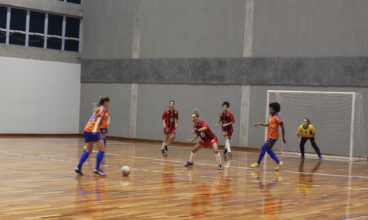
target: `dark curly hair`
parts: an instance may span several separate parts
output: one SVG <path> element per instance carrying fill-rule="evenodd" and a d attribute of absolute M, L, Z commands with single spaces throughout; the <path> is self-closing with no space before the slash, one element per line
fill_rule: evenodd
<path fill-rule="evenodd" d="M 280 112 L 281 108 L 280 104 L 276 102 L 272 103 L 271 104 L 270 102 L 269 107 L 274 109 L 276 113 Z"/>
<path fill-rule="evenodd" d="M 229 108 L 230 107 L 230 103 L 226 101 L 225 100 L 222 104 L 222 106 L 225 105 Z"/>

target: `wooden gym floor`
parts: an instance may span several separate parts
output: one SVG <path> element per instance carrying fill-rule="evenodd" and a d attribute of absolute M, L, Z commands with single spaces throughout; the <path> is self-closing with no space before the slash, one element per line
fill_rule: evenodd
<path fill-rule="evenodd" d="M 218 170 L 213 151 L 205 149 L 198 152 L 194 161 L 195 165 L 191 168 L 182 167 L 190 156 L 190 147 L 169 147 L 169 153 L 162 157 L 159 145 L 155 144 L 108 141 L 106 159 L 106 165 L 102 166 L 104 171 L 109 174 L 105 177 L 98 176 L 93 173 L 96 153 L 92 154 L 84 166 L 85 175 L 81 177 L 75 174 L 74 170 L 79 160 L 84 143 L 82 138 L 17 138 L 13 139 L 0 139 L 0 168 L 1 172 L 0 183 L 0 219 L 368 219 L 368 171 L 366 162 L 348 162 L 323 160 L 320 164 L 316 158 L 302 161 L 298 158 L 278 155 L 284 164 L 279 173 L 274 171 L 276 165 L 267 155 L 259 168 L 253 169 L 249 167 L 258 157 L 258 153 L 246 152 L 233 152 L 232 159 L 222 157 L 223 171 Z M 129 177 L 121 177 L 120 168 L 124 165 L 130 166 L 133 170 Z"/>

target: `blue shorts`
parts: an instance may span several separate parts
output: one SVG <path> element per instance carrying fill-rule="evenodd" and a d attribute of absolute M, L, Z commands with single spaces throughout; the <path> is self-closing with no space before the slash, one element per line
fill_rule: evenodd
<path fill-rule="evenodd" d="M 85 143 L 92 142 L 90 141 L 97 142 L 102 138 L 100 132 L 98 132 L 95 134 L 94 134 L 91 132 L 84 131 L 84 135 Z"/>
<path fill-rule="evenodd" d="M 266 140 L 266 142 L 271 144 L 272 147 L 275 143 L 276 143 L 277 139 L 273 139 L 269 138 Z"/>
<path fill-rule="evenodd" d="M 101 134 L 107 134 L 108 133 L 108 129 L 106 128 L 101 128 L 100 130 Z"/>

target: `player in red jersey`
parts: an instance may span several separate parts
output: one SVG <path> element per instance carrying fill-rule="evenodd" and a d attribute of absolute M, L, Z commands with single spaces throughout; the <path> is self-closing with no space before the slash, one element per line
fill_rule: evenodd
<path fill-rule="evenodd" d="M 217 137 L 210 129 L 207 124 L 203 121 L 198 119 L 199 115 L 199 111 L 196 107 L 193 111 L 192 118 L 192 122 L 194 123 L 192 132 L 196 134 L 196 136 L 192 139 L 188 140 L 189 143 L 191 143 L 199 137 L 201 137 L 201 141 L 195 145 L 191 152 L 190 158 L 189 161 L 183 166 L 191 166 L 194 164 L 193 161 L 196 152 L 203 148 L 207 148 L 207 147 L 211 146 L 215 154 L 215 155 L 218 165 L 219 170 L 222 170 L 221 159 L 220 154 L 218 151 L 218 141 Z"/>
<path fill-rule="evenodd" d="M 166 109 L 163 114 L 162 117 L 163 126 L 164 130 L 165 138 L 162 144 L 161 152 L 165 154 L 165 150 L 168 151 L 168 145 L 172 143 L 175 140 L 176 130 L 178 127 L 179 119 L 178 112 L 175 108 L 174 110 L 175 104 L 175 103 L 172 99 L 169 103 L 169 109 Z M 171 134 L 171 138 L 169 140 L 169 138 L 170 133 Z"/>
<path fill-rule="evenodd" d="M 216 125 L 217 128 L 220 122 L 222 122 L 222 132 L 225 139 L 225 145 L 224 154 L 226 155 L 227 151 L 229 156 L 233 156 L 232 155 L 230 147 L 230 140 L 232 136 L 233 130 L 232 124 L 236 123 L 234 117 L 232 113 L 228 111 L 230 104 L 230 103 L 226 101 L 222 103 L 223 112 L 220 113 L 220 119 Z"/>
<path fill-rule="evenodd" d="M 285 132 L 283 119 L 277 114 L 280 111 L 281 107 L 279 103 L 275 102 L 269 104 L 269 109 L 270 115 L 268 119 L 268 123 L 266 124 L 258 123 L 254 125 L 254 127 L 261 126 L 259 125 L 268 127 L 267 139 L 263 146 L 262 146 L 258 161 L 257 162 L 252 164 L 251 167 L 256 168 L 254 167 L 258 167 L 266 152 L 270 155 L 270 157 L 277 163 L 276 172 L 283 164 L 277 157 L 275 153 L 272 150 L 273 145 L 275 144 L 279 137 L 278 127 L 280 126 L 282 130 L 282 139 L 284 143 L 286 143 L 285 136 Z"/>

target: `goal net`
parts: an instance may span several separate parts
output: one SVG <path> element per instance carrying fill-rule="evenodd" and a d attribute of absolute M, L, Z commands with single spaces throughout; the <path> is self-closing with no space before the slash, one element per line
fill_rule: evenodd
<path fill-rule="evenodd" d="M 269 113 L 268 103 L 277 102 L 282 106 L 279 115 L 284 119 L 286 144 L 280 140 L 274 148 L 281 150 L 283 154 L 300 155 L 300 150 L 296 132 L 299 126 L 303 124 L 303 119 L 308 118 L 316 130 L 316 138 L 318 142 L 317 146 L 319 147 L 324 159 L 353 160 L 365 159 L 367 156 L 367 151 L 365 139 L 362 96 L 358 93 L 348 92 L 327 92 L 305 91 L 288 91 L 268 90 L 267 95 L 267 118 Z M 309 140 L 305 145 L 305 157 L 316 157 L 316 154 Z M 280 137 L 281 139 L 281 129 L 279 129 Z"/>

